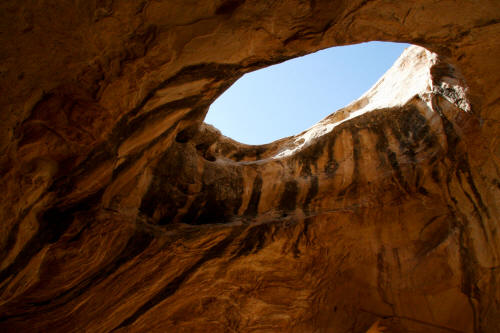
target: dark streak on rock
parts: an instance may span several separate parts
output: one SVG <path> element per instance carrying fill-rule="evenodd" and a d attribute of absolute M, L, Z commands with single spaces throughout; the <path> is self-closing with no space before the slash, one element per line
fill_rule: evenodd
<path fill-rule="evenodd" d="M 459 225 L 460 233 L 460 241 L 458 242 L 460 254 L 460 259 L 462 274 L 462 279 L 461 290 L 467 297 L 473 314 L 474 328 L 474 333 L 482 332 L 478 318 L 478 313 L 479 311 L 473 299 L 475 299 L 479 305 L 481 302 L 480 297 L 481 295 L 477 283 L 478 278 L 475 268 L 477 265 L 477 261 L 470 247 L 470 242 L 465 230 L 465 226 L 461 224 Z"/>
<path fill-rule="evenodd" d="M 236 11 L 240 6 L 244 4 L 245 0 L 226 0 L 217 8 L 215 13 L 218 15 L 230 15 Z"/>
<path fill-rule="evenodd" d="M 283 210 L 284 211 L 293 211 L 296 207 L 296 201 L 298 193 L 298 186 L 297 181 L 293 180 L 288 180 L 285 184 L 283 192 L 280 201 L 279 205 L 279 209 Z"/>
<path fill-rule="evenodd" d="M 384 130 L 377 126 L 370 129 L 376 134 L 377 139 L 376 148 L 379 158 L 381 164 L 386 165 L 388 161 L 397 181 L 403 189 L 404 188 L 407 192 L 409 189 L 408 184 L 404 178 L 401 170 L 399 164 L 396 153 L 389 148 L 389 144 L 386 136 Z M 393 132 L 397 131 L 392 124 L 389 124 Z M 399 135 L 394 135 L 397 137 Z"/>
<path fill-rule="evenodd" d="M 319 188 L 319 184 L 318 177 L 315 175 L 310 177 L 310 186 L 304 202 L 304 207 L 307 208 L 310 204 L 312 200 L 318 194 Z"/>
<path fill-rule="evenodd" d="M 196 217 L 192 220 L 183 219 L 186 223 L 199 225 L 204 224 L 220 223 L 229 222 L 230 218 L 234 216 L 236 211 L 241 205 L 241 196 L 237 195 L 230 195 L 224 199 L 218 197 L 219 192 L 216 188 L 220 185 L 211 184 L 209 185 L 204 185 L 202 191 L 201 197 L 203 197 L 204 205 L 199 205 L 197 208 L 199 211 Z M 227 185 L 228 191 L 243 189 L 239 186 L 231 187 L 231 185 Z"/>
<path fill-rule="evenodd" d="M 12 263 L 0 272 L 0 282 L 16 272 L 20 272 L 29 262 L 45 245 L 56 243 L 73 222 L 76 213 L 82 211 L 87 211 L 94 207 L 97 202 L 99 202 L 102 195 L 102 191 L 100 191 L 76 203 L 69 206 L 61 206 L 63 207 L 54 206 L 48 209 L 38 217 L 39 225 L 38 230 L 34 236 L 28 241 Z"/>
<path fill-rule="evenodd" d="M 380 297 L 382 301 L 390 307 L 394 314 L 394 305 L 390 301 L 386 292 L 387 287 L 388 283 L 388 273 L 389 275 L 387 264 L 384 258 L 386 255 L 384 246 L 382 246 L 380 250 L 377 254 L 377 290 Z"/>
<path fill-rule="evenodd" d="M 428 221 L 420 232 L 420 241 L 417 245 L 416 256 L 422 258 L 435 249 L 448 238 L 449 235 L 452 230 L 452 227 L 447 218 L 443 219 L 438 219 L 438 217 L 435 217 Z M 431 229 L 431 232 L 423 232 L 427 229 Z"/>
<path fill-rule="evenodd" d="M 269 224 L 263 224 L 259 225 L 253 226 L 247 229 L 245 234 L 243 238 L 238 241 L 239 245 L 236 251 L 234 251 L 231 257 L 231 260 L 234 260 L 240 257 L 245 256 L 256 253 L 261 250 L 264 246 L 268 238 L 268 234 L 271 230 L 272 226 Z"/>
<path fill-rule="evenodd" d="M 120 174 L 132 166 L 134 162 L 138 161 L 142 157 L 145 152 L 160 141 L 166 138 L 177 126 L 180 121 L 176 121 L 174 124 L 161 134 L 152 140 L 148 143 L 141 149 L 135 153 L 127 156 L 125 161 L 120 164 L 117 168 L 113 170 L 112 180 L 115 180 L 118 176 Z"/>
<path fill-rule="evenodd" d="M 9 232 L 8 237 L 7 235 L 7 240 L 4 247 L 3 248 L 0 252 L 0 264 L 6 258 L 9 253 L 13 248 L 16 242 L 18 234 L 19 228 L 21 222 L 16 222 L 13 226 Z M 23 219 L 26 216 L 22 216 Z"/>
<path fill-rule="evenodd" d="M 121 267 L 141 254 L 149 245 L 153 239 L 153 236 L 145 231 L 140 230 L 136 230 L 124 246 L 121 252 L 114 258 L 112 262 L 108 263 L 100 270 L 85 279 L 76 285 L 58 295 L 44 301 L 40 301 L 29 303 L 30 306 L 37 307 L 38 311 L 51 311 L 64 305 L 82 295 L 91 288 L 103 281 L 118 270 Z M 34 312 L 27 312 L 10 316 L 0 317 L 0 322 L 11 318 L 24 318 L 36 313 Z M 43 306 L 43 310 L 38 308 Z"/>
<path fill-rule="evenodd" d="M 203 224 L 222 223 L 229 222 L 237 213 L 242 203 L 243 187 L 243 179 L 240 169 L 230 169 L 231 176 L 220 177 L 228 170 L 222 170 L 222 167 L 216 164 L 206 164 L 204 170 L 202 177 L 202 188 L 195 198 L 188 210 L 180 219 L 185 223 L 197 225 Z M 174 180 L 174 185 L 179 181 Z M 179 182 L 179 186 L 183 185 Z"/>
<path fill-rule="evenodd" d="M 335 160 L 334 155 L 334 150 L 333 148 L 334 144 L 338 137 L 337 133 L 336 133 L 329 139 L 328 143 L 327 148 L 328 159 L 324 169 L 325 173 L 331 176 L 336 172 L 339 166 L 338 162 Z"/>
<path fill-rule="evenodd" d="M 153 178 L 146 193 L 142 198 L 139 211 L 152 219 L 158 209 L 162 212 L 159 218 L 158 223 L 162 225 L 168 224 L 175 218 L 178 210 L 186 204 L 188 193 L 187 194 L 188 177 L 184 174 L 192 168 L 185 159 L 185 157 L 177 147 L 173 146 L 162 155 L 154 171 Z M 178 170 L 178 173 L 172 173 L 171 170 Z"/>
<path fill-rule="evenodd" d="M 401 170 L 399 164 L 397 157 L 395 153 L 389 149 L 387 149 L 387 154 L 389 162 L 397 180 L 401 187 L 405 189 L 407 193 L 410 191 L 409 186 L 405 179 L 404 178 Z"/>
<path fill-rule="evenodd" d="M 488 209 L 483 201 L 472 177 L 472 173 L 466 152 L 463 151 L 460 146 L 461 140 L 452 123 L 446 116 L 442 110 L 439 103 L 439 97 L 433 97 L 432 101 L 434 109 L 438 112 L 442 120 L 443 126 L 445 132 L 448 145 L 448 153 L 446 157 L 457 164 L 457 169 L 455 173 L 456 177 L 462 188 L 463 192 L 471 203 L 478 219 L 479 219 L 481 229 L 486 240 L 489 239 L 483 216 L 481 212 L 485 214 L 487 218 L 490 218 L 490 214 Z M 474 201 L 472 197 L 464 188 L 460 174 L 464 175 L 468 184 L 472 191 L 475 199 Z M 449 187 L 451 180 L 450 175 L 447 182 Z M 456 199 L 452 198 L 456 203 Z"/>
<path fill-rule="evenodd" d="M 115 328 L 111 331 L 115 331 L 121 328 L 126 327 L 131 325 L 140 317 L 152 308 L 174 294 L 181 286 L 188 279 L 203 265 L 214 259 L 221 257 L 224 253 L 227 247 L 232 243 L 234 239 L 241 230 L 238 228 L 234 228 L 229 235 L 205 252 L 203 256 L 190 267 L 173 279 L 157 293 L 145 303 L 141 306 L 131 315 L 124 320 Z"/>
<path fill-rule="evenodd" d="M 302 239 L 305 239 L 307 246 L 310 242 L 309 233 L 309 227 L 313 219 L 311 218 L 306 218 L 303 222 L 303 226 L 302 230 L 298 235 L 296 241 L 294 242 L 293 249 L 293 254 L 296 259 L 300 256 L 301 252 L 299 248 L 300 247 L 300 243 Z"/>
<path fill-rule="evenodd" d="M 260 174 L 257 174 L 257 175 L 254 180 L 252 190 L 251 196 L 247 207 L 243 215 L 247 215 L 251 217 L 255 217 L 257 215 L 258 211 L 258 205 L 260 200 L 262 185 L 262 178 Z"/>
<path fill-rule="evenodd" d="M 317 161 L 323 153 L 327 137 L 322 137 L 313 144 L 307 147 L 298 154 L 294 159 L 296 161 L 301 165 L 301 169 L 300 174 L 303 177 L 307 177 L 312 175 L 312 171 L 311 166 L 317 167 Z"/>
<path fill-rule="evenodd" d="M 409 105 L 403 109 L 398 118 L 397 124 L 399 131 L 395 129 L 394 132 L 399 142 L 401 151 L 407 156 L 412 164 L 416 165 L 416 150 L 421 147 L 422 143 L 424 143 L 423 148 L 427 149 L 433 146 L 437 140 L 436 140 L 435 136 L 431 135 L 430 128 L 425 117 L 423 117 L 415 106 Z"/>
<path fill-rule="evenodd" d="M 410 192 L 413 185 L 420 193 L 426 195 L 427 191 L 420 187 L 421 173 L 420 169 L 416 169 L 415 166 L 418 165 L 416 158 L 419 151 L 425 151 L 436 146 L 438 140 L 436 136 L 431 130 L 426 118 L 420 114 L 419 110 L 415 106 L 409 105 L 399 112 L 396 122 L 391 121 L 387 123 L 396 139 L 398 140 L 400 150 L 403 155 L 407 157 L 413 169 L 415 177 L 414 184 L 410 185 L 403 175 L 403 173 L 400 167 L 396 153 L 392 151 L 388 148 L 388 142 L 383 133 L 378 133 L 379 142 L 377 145 L 378 149 L 386 149 L 388 160 L 394 172 L 399 183 L 405 191 Z M 439 182 L 438 174 L 434 167 L 432 176 L 435 181 Z M 437 158 L 434 155 L 434 162 Z"/>
<path fill-rule="evenodd" d="M 431 177 L 435 183 L 439 184 L 440 182 L 440 178 L 439 165 L 434 165 L 431 172 Z"/>

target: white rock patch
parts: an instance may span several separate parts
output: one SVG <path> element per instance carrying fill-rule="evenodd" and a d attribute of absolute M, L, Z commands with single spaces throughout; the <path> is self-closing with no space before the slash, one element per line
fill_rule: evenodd
<path fill-rule="evenodd" d="M 339 121 L 334 122 L 328 117 L 324 119 L 301 134 L 294 138 L 292 146 L 281 151 L 273 157 L 277 159 L 289 156 L 309 145 L 317 138 L 322 136 L 333 130 L 337 125 L 371 111 L 379 109 L 396 107 L 405 105 L 412 98 L 417 95 L 425 95 L 431 93 L 433 90 L 430 68 L 437 62 L 437 55 L 419 46 L 411 46 L 406 48 L 390 69 L 363 95 L 357 100 L 352 102 L 343 109 L 349 113 L 347 117 Z"/>

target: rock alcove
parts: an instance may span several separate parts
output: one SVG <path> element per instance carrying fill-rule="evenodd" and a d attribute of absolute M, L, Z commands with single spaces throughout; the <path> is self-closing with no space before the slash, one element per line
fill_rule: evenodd
<path fill-rule="evenodd" d="M 0 70 L 1 139 L 0 327 L 1 331 L 78 332 L 365 332 L 377 320 L 391 332 L 498 332 L 500 314 L 498 218 L 500 183 L 499 105 L 500 5 L 497 1 L 204 1 L 115 1 L 109 2 L 7 2 L 0 4 L 2 59 Z M 373 40 L 404 42 L 422 46 L 429 51 L 414 48 L 405 69 L 426 75 L 425 86 L 406 98 L 378 99 L 375 91 L 301 135 L 257 147 L 240 145 L 201 123 L 211 102 L 244 73 L 327 47 Z"/>

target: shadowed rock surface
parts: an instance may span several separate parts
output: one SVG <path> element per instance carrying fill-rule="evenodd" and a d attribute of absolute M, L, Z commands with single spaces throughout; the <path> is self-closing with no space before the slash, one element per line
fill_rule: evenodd
<path fill-rule="evenodd" d="M 19 332 L 366 332 L 377 319 L 390 332 L 498 332 L 500 328 L 500 249 L 499 245 L 500 157 L 500 3 L 496 1 L 236 1 L 114 1 L 6 1 L 0 4 L 0 129 L 0 221 L 0 331 Z M 301 134 L 261 146 L 248 146 L 233 141 L 202 122 L 211 102 L 244 73 L 324 48 L 372 40 L 399 41 L 425 46 L 409 48 L 383 78 L 364 96 Z"/>

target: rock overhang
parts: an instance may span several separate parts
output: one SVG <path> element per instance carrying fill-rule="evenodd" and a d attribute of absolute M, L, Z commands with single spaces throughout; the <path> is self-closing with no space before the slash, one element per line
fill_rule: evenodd
<path fill-rule="evenodd" d="M 103 4 L 82 3 L 76 6 L 11 3 L 2 4 L 4 59 L 2 74 L 2 187 L 1 286 L 2 327 L 9 330 L 70 331 L 152 330 L 225 331 L 301 331 L 330 329 L 364 331 L 379 317 L 393 330 L 494 332 L 498 326 L 498 233 L 498 116 L 498 64 L 499 44 L 498 5 L 495 1 L 467 2 L 397 2 L 272 2 L 204 3 L 144 2 L 139 5 L 119 1 Z M 441 55 L 451 65 L 434 66 L 431 75 L 442 79 L 425 98 L 411 99 L 406 106 L 371 112 L 346 121 L 288 157 L 257 162 L 276 155 L 287 139 L 264 147 L 240 146 L 199 125 L 213 99 L 245 72 L 326 47 L 378 39 L 419 44 Z M 462 73 L 469 87 L 467 103 L 460 81 L 452 66 Z"/>

